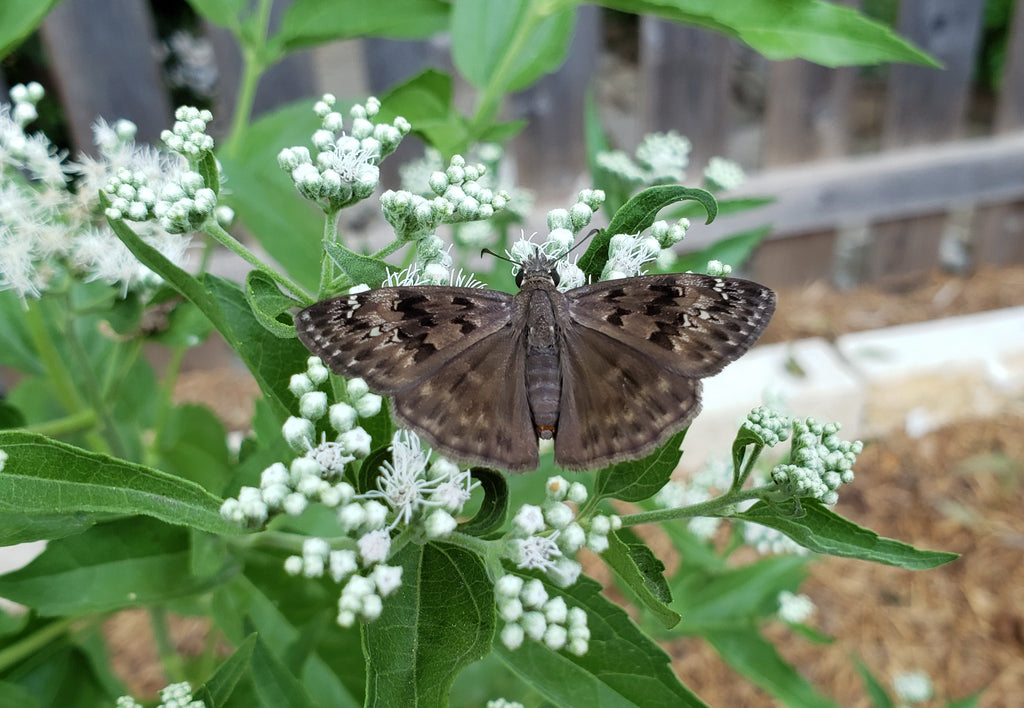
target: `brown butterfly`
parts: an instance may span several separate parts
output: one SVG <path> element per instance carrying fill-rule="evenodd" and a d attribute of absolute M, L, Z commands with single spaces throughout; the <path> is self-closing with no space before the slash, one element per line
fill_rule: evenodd
<path fill-rule="evenodd" d="M 555 261 L 540 253 L 525 260 L 517 276 L 517 295 L 485 289 L 428 285 L 387 287 L 324 300 L 296 313 L 295 322 L 298 339 L 339 375 L 364 378 L 372 390 L 390 397 L 394 421 L 419 433 L 436 450 L 452 459 L 514 471 L 534 470 L 539 465 L 538 438 L 554 439 L 554 459 L 564 469 L 591 469 L 647 454 L 691 421 L 700 409 L 701 378 L 717 373 L 753 346 L 776 308 L 773 291 L 751 281 L 694 274 L 649 275 L 599 282 L 560 293 Z"/>

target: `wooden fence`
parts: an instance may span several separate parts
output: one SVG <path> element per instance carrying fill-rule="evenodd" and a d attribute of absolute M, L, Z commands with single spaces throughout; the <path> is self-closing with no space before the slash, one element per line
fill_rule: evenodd
<path fill-rule="evenodd" d="M 735 194 L 776 197 L 776 204 L 691 230 L 688 245 L 695 249 L 733 231 L 771 222 L 773 230 L 747 269 L 753 277 L 775 286 L 837 276 L 846 283 L 921 272 L 949 263 L 968 268 L 991 263 L 1024 262 L 1024 0 L 1019 1 L 1009 30 L 1000 88 L 991 97 L 973 85 L 985 3 L 977 0 L 903 0 L 896 30 L 943 62 L 944 70 L 897 64 L 886 68 L 829 70 L 803 61 L 767 62 L 730 39 L 698 29 L 642 18 L 634 26 L 615 17 L 617 27 L 636 43 L 635 62 L 611 62 L 605 44 L 609 19 L 598 7 L 582 7 L 570 57 L 562 69 L 509 101 L 508 117 L 527 117 L 530 126 L 511 144 L 521 184 L 550 195 L 561 205 L 586 181 L 581 119 L 586 88 L 597 85 L 608 129 L 623 149 L 631 151 L 645 132 L 676 130 L 692 139 L 696 168 L 712 154 L 738 158 L 752 179 Z M 139 124 L 139 139 L 153 141 L 169 123 L 171 107 L 154 49 L 157 43 L 147 4 L 132 0 L 65 0 L 47 19 L 40 34 L 57 93 L 69 117 L 72 140 L 78 149 L 91 147 L 90 124 L 97 115 L 129 118 Z M 379 92 L 428 65 L 449 67 L 442 37 L 432 42 L 369 41 L 297 54 L 281 64 L 261 84 L 257 110 L 326 91 L 352 98 Z M 225 31 L 207 27 L 220 76 L 215 112 L 226 126 L 239 67 L 238 51 Z M 338 51 L 347 52 L 342 70 L 322 58 Z"/>

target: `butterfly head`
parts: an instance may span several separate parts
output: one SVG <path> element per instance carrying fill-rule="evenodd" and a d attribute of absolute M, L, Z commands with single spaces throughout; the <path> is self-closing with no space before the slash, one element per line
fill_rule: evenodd
<path fill-rule="evenodd" d="M 560 277 L 556 269 L 557 260 L 551 258 L 541 250 L 525 258 L 518 266 L 518 271 L 515 276 L 516 285 L 521 289 L 525 283 L 540 281 L 549 282 L 556 286 L 560 283 Z"/>

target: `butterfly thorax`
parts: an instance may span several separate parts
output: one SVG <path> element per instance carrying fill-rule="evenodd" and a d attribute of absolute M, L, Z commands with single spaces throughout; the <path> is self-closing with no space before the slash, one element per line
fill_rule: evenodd
<path fill-rule="evenodd" d="M 558 311 L 567 309 L 566 298 L 555 286 L 557 275 L 552 261 L 542 255 L 526 260 L 522 268 L 521 288 L 515 300 L 517 314 L 516 321 L 524 323 L 523 334 L 526 345 L 525 381 L 531 414 L 537 435 L 544 439 L 553 439 L 557 427 L 562 384 L 559 357 Z"/>

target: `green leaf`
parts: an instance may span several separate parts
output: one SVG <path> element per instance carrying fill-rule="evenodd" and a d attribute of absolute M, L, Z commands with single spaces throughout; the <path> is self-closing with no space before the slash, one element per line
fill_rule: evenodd
<path fill-rule="evenodd" d="M 193 9 L 200 15 L 214 24 L 219 26 L 237 30 L 242 13 L 250 6 L 249 0 L 187 0 Z"/>
<path fill-rule="evenodd" d="M 187 404 L 174 407 L 168 413 L 158 439 L 161 468 L 183 479 L 193 481 L 208 490 L 222 491 L 229 480 L 231 473 L 226 433 L 223 423 L 207 408 L 201 405 Z"/>
<path fill-rule="evenodd" d="M 860 659 L 856 659 L 856 669 L 861 676 L 867 694 L 875 708 L 895 708 L 895 703 L 881 682 Z"/>
<path fill-rule="evenodd" d="M 827 66 L 903 62 L 935 67 L 940 66 L 934 59 L 898 36 L 887 26 L 870 19 L 850 8 L 817 0 L 745 0 L 741 2 L 709 2 L 705 0 L 601 0 L 600 5 L 630 13 L 651 15 L 682 23 L 707 27 L 717 32 L 736 37 L 771 60 L 801 58 Z"/>
<path fill-rule="evenodd" d="M 252 668 L 251 675 L 255 691 L 263 708 L 315 708 L 316 704 L 312 700 L 299 680 L 266 646 L 264 642 L 257 638 L 251 661 Z"/>
<path fill-rule="evenodd" d="M 671 593 L 663 574 L 665 568 L 664 563 L 657 559 L 649 548 L 641 544 L 628 544 L 623 542 L 618 533 L 614 532 L 608 535 L 609 548 L 600 556 L 632 593 L 635 600 L 655 616 L 658 621 L 667 629 L 676 626 L 681 619 L 680 615 L 667 606 L 671 601 Z"/>
<path fill-rule="evenodd" d="M 219 666 L 206 682 L 198 689 L 193 694 L 194 699 L 202 701 L 205 706 L 221 706 L 229 699 L 237 684 L 249 670 L 250 663 L 257 641 L 257 634 L 253 633 L 248 636 L 235 650 L 233 654 Z"/>
<path fill-rule="evenodd" d="M 221 501 L 195 483 L 137 464 L 80 449 L 37 434 L 21 431 L 0 431 L 0 448 L 9 455 L 0 473 L 0 514 L 41 515 L 52 522 L 57 515 L 104 520 L 107 514 L 143 514 L 173 524 L 179 524 L 214 533 L 236 534 L 241 532 L 239 528 L 221 517 L 219 511 Z M 4 534 L 17 531 L 6 526 L 0 534 L 0 542 L 9 543 Z M 30 540 L 21 536 L 18 541 Z"/>
<path fill-rule="evenodd" d="M 388 264 L 381 259 L 359 254 L 336 242 L 325 242 L 324 247 L 325 252 L 338 267 L 350 279 L 352 284 L 365 284 L 373 288 L 380 287 L 388 275 Z"/>
<path fill-rule="evenodd" d="M 500 528 L 505 522 L 507 515 L 509 503 L 509 491 L 505 477 L 496 471 L 480 467 L 475 467 L 470 470 L 473 478 L 479 481 L 484 498 L 476 515 L 471 519 L 458 525 L 458 531 L 473 536 L 484 536 Z"/>
<path fill-rule="evenodd" d="M 708 216 L 706 223 L 711 223 L 717 215 L 717 204 L 713 196 L 705 190 L 674 185 L 664 185 L 647 188 L 628 200 L 624 206 L 616 212 L 607 228 L 595 237 L 585 254 L 580 258 L 579 266 L 587 274 L 594 278 L 599 277 L 608 257 L 608 248 L 612 236 L 618 234 L 636 234 L 650 227 L 654 222 L 659 212 L 668 205 L 684 200 L 696 200 L 706 209 Z"/>
<path fill-rule="evenodd" d="M 160 603 L 205 592 L 225 581 L 239 569 L 233 565 L 224 566 L 216 574 L 199 577 L 191 572 L 188 530 L 141 517 L 135 517 L 94 527 L 77 536 L 50 541 L 43 553 L 22 569 L 0 577 L 0 596 L 29 606 L 44 616 L 53 616 L 108 611 L 125 607 Z"/>
<path fill-rule="evenodd" d="M 10 53 L 41 24 L 43 20 L 52 8 L 56 6 L 60 0 L 4 0 L 0 5 L 0 58 L 6 57 Z"/>
<path fill-rule="evenodd" d="M 668 482 L 682 455 L 681 446 L 686 433 L 686 428 L 671 437 L 659 448 L 643 459 L 620 462 L 599 472 L 595 482 L 593 495 L 596 499 L 615 498 L 624 501 L 638 502 L 653 496 Z"/>
<path fill-rule="evenodd" d="M 369 3 L 364 0 L 296 0 L 286 10 L 279 33 L 275 40 L 281 42 L 284 48 L 290 51 L 341 39 L 367 37 L 382 37 L 415 39 L 428 37 L 446 29 L 448 22 L 449 4 L 440 0 L 379 0 Z"/>
<path fill-rule="evenodd" d="M 376 481 L 380 475 L 381 467 L 386 462 L 391 462 L 392 458 L 392 454 L 389 443 L 380 447 L 373 449 L 367 457 L 361 461 L 357 477 L 357 482 L 356 487 L 359 492 L 363 493 L 376 488 Z"/>
<path fill-rule="evenodd" d="M 297 306 L 302 306 L 300 302 L 282 292 L 275 281 L 263 272 L 254 270 L 247 273 L 245 295 L 255 318 L 266 330 L 276 337 L 284 339 L 295 338 L 295 327 L 291 324 L 286 324 L 278 319 L 280 315 Z"/>
<path fill-rule="evenodd" d="M 731 630 L 723 629 L 703 633 L 704 638 L 713 646 L 723 659 L 741 674 L 775 697 L 781 705 L 811 708 L 833 708 L 836 704 L 822 695 L 798 673 L 794 667 L 783 660 L 773 645 L 758 634 L 753 626 Z"/>
<path fill-rule="evenodd" d="M 24 427 L 26 423 L 25 417 L 18 408 L 4 399 L 0 399 L 0 429 L 9 429 L 13 428 Z"/>
<path fill-rule="evenodd" d="M 220 192 L 221 181 L 217 159 L 211 151 L 204 152 L 197 165 L 198 171 L 203 178 L 204 186 L 212 190 L 219 196 Z"/>
<path fill-rule="evenodd" d="M 312 133 L 320 127 L 319 118 L 313 114 L 311 100 L 303 100 L 264 114 L 248 127 L 237 142 L 224 147 L 217 155 L 231 190 L 220 198 L 235 211 L 237 218 L 276 262 L 296 281 L 309 289 L 317 288 L 320 272 L 321 244 L 324 220 L 323 212 L 299 195 L 289 175 L 278 166 L 277 155 L 285 147 L 308 144 Z"/>
<path fill-rule="evenodd" d="M 590 633 L 589 651 L 580 657 L 564 652 L 551 650 L 541 643 L 528 641 L 515 650 L 508 650 L 499 640 L 494 643 L 494 653 L 531 688 L 557 706 L 632 706 L 658 708 L 665 706 L 705 706 L 703 702 L 681 683 L 669 666 L 670 657 L 629 619 L 624 610 L 602 596 L 600 584 L 584 576 L 570 588 L 558 589 L 545 582 L 549 597 L 562 596 L 569 607 L 580 606 L 586 611 Z"/>
<path fill-rule="evenodd" d="M 492 587 L 479 555 L 461 548 L 443 543 L 429 543 L 423 546 L 408 545 L 389 561 L 403 567 L 402 586 L 386 599 L 381 617 L 363 628 L 364 650 L 367 662 L 366 705 L 397 706 L 445 705 L 455 675 L 464 667 L 488 654 L 495 629 L 495 612 Z"/>
<path fill-rule="evenodd" d="M 253 375 L 278 418 L 283 421 L 295 406 L 295 398 L 288 388 L 290 378 L 293 374 L 305 371 L 309 353 L 296 338 L 282 339 L 271 334 L 257 321 L 240 288 L 236 283 L 206 273 L 202 278 L 201 284 L 223 314 L 222 322 L 229 323 L 228 332 L 222 334 Z"/>
<path fill-rule="evenodd" d="M 0 364 L 11 367 L 26 374 L 43 374 L 43 369 L 31 340 L 25 321 L 25 308 L 14 292 L 10 290 L 0 291 Z"/>
<path fill-rule="evenodd" d="M 292 373 L 303 370 L 307 354 L 303 346 L 295 340 L 283 340 L 274 338 L 257 322 L 237 285 L 221 278 L 205 273 L 200 281 L 172 263 L 153 247 L 144 241 L 122 220 L 109 220 L 111 228 L 139 260 L 159 275 L 202 311 L 231 347 L 245 362 L 277 415 L 282 420 L 288 416 L 294 397 L 288 390 L 288 382 Z M 101 191 L 101 204 L 106 208 L 110 202 Z"/>
<path fill-rule="evenodd" d="M 454 4 L 451 22 L 452 57 L 457 69 L 469 82 L 479 89 L 499 94 L 514 92 L 525 88 L 544 75 L 557 69 L 565 59 L 572 39 L 576 8 L 555 3 L 542 4 L 523 0 L 504 0 L 500 2 L 480 2 L 476 0 L 457 0 Z"/>
<path fill-rule="evenodd" d="M 413 132 L 446 156 L 467 151 L 470 143 L 469 127 L 465 118 L 459 114 L 454 105 L 452 77 L 434 69 L 428 69 L 396 86 L 381 99 L 382 107 L 378 116 L 380 120 L 389 121 L 400 115 L 410 122 Z"/>
<path fill-rule="evenodd" d="M 872 531 L 861 527 L 829 510 L 816 500 L 802 499 L 801 503 L 804 514 L 798 518 L 782 515 L 779 510 L 763 502 L 759 502 L 745 512 L 735 513 L 733 517 L 778 530 L 809 550 L 830 555 L 855 558 L 913 570 L 930 569 L 952 561 L 960 556 L 954 553 L 920 550 L 895 540 L 881 537 Z"/>
<path fill-rule="evenodd" d="M 319 616 L 322 624 L 324 610 L 337 610 L 338 586 L 331 581 L 287 576 L 282 569 L 287 552 L 271 553 L 249 550 L 243 556 L 245 575 L 235 577 L 231 583 L 218 587 L 213 595 L 214 614 L 219 626 L 230 640 L 239 643 L 255 628 L 263 642 L 284 662 L 289 649 L 301 640 L 301 626 Z M 324 634 L 315 654 L 306 659 L 300 677 L 308 693 L 318 705 L 342 708 L 362 705 L 360 698 L 365 683 L 358 630 L 343 629 L 333 622 L 324 626 Z"/>
<path fill-rule="evenodd" d="M 710 260 L 718 260 L 735 268 L 741 267 L 751 256 L 756 248 L 771 230 L 768 226 L 753 229 L 724 238 L 701 250 L 685 254 L 679 257 L 673 266 L 677 272 L 706 272 L 707 265 Z"/>
<path fill-rule="evenodd" d="M 671 585 L 677 606 L 685 608 L 683 620 L 677 630 L 687 634 L 704 634 L 711 630 L 726 628 L 753 627 L 755 620 L 774 614 L 778 608 L 778 595 L 782 590 L 796 591 L 807 576 L 808 558 L 799 556 L 780 556 L 766 558 L 744 566 L 715 571 L 688 569 L 685 563 L 673 578 Z"/>

